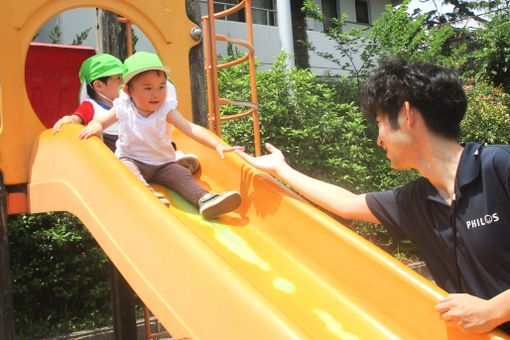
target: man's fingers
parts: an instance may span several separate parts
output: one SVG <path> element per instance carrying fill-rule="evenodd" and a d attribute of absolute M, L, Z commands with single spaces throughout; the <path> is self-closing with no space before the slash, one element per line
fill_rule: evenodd
<path fill-rule="evenodd" d="M 254 157 L 245 153 L 243 150 L 235 150 L 236 153 L 244 159 L 250 163 L 253 163 L 254 159 Z"/>
<path fill-rule="evenodd" d="M 265 144 L 267 150 L 271 153 L 275 152 L 277 150 L 272 144 L 268 143 Z"/>

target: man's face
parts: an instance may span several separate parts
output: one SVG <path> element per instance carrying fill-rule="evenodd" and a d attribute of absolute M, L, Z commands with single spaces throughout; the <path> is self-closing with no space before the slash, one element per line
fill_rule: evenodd
<path fill-rule="evenodd" d="M 398 129 L 393 128 L 387 114 L 378 114 L 376 119 L 379 131 L 377 143 L 380 146 L 386 151 L 386 156 L 391 162 L 391 167 L 398 170 L 401 169 L 410 168 L 411 166 L 410 162 L 413 155 L 413 144 L 407 129 L 406 123 L 407 117 L 403 111 L 401 110 L 398 117 Z"/>

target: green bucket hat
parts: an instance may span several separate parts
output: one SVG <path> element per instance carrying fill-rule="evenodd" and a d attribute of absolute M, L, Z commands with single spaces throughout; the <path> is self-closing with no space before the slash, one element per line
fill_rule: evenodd
<path fill-rule="evenodd" d="M 82 64 L 79 73 L 79 77 L 81 82 L 90 83 L 99 78 L 113 76 L 113 75 L 122 74 L 123 70 L 123 65 L 121 61 L 117 58 L 109 54 L 97 54 L 85 60 Z"/>
<path fill-rule="evenodd" d="M 146 71 L 153 70 L 159 70 L 165 72 L 167 79 L 170 72 L 170 68 L 163 65 L 158 55 L 150 52 L 141 51 L 135 53 L 129 57 L 124 61 L 123 70 L 123 74 L 124 84 L 127 84 L 132 78 L 141 73 Z"/>

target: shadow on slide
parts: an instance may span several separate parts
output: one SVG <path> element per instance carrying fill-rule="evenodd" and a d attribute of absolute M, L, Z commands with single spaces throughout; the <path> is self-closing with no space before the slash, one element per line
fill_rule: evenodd
<path fill-rule="evenodd" d="M 79 140 L 77 136 L 81 126 L 66 125 L 56 136 L 49 130 L 42 133 L 33 150 L 29 188 L 30 212 L 68 211 L 80 218 L 108 256 L 144 302 L 176 339 L 435 339 L 510 339 L 502 334 L 468 335 L 446 327 L 434 311 L 434 305 L 445 292 L 325 214 L 304 201 L 271 177 L 254 169 L 235 154 L 228 154 L 222 161 L 215 151 L 204 147 L 175 131 L 174 138 L 180 150 L 198 155 L 202 166 L 195 178 L 210 191 L 239 190 L 243 199 L 242 206 L 233 212 L 211 221 L 204 220 L 193 206 L 171 191 L 159 187 L 159 191 L 166 192 L 171 202 L 170 209 L 163 205 L 115 157 L 98 138 Z"/>

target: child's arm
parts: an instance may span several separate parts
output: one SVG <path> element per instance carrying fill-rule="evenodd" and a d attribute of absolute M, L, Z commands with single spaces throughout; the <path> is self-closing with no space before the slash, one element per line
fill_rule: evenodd
<path fill-rule="evenodd" d="M 187 120 L 181 115 L 179 111 L 173 109 L 167 116 L 167 122 L 172 124 L 182 132 L 188 136 L 194 139 L 202 144 L 214 149 L 217 151 L 221 158 L 224 158 L 224 153 L 236 150 L 244 150 L 244 148 L 239 146 L 230 147 L 223 144 L 209 134 L 204 128 L 193 123 Z"/>
<path fill-rule="evenodd" d="M 78 136 L 81 139 L 86 139 L 92 136 L 96 136 L 101 137 L 102 135 L 102 131 L 114 123 L 118 120 L 115 108 L 111 108 L 108 112 L 99 118 L 91 120 L 85 128 L 81 130 Z"/>
<path fill-rule="evenodd" d="M 80 116 L 72 114 L 73 115 L 67 115 L 61 118 L 54 124 L 53 128 L 53 132 L 54 134 L 58 132 L 62 126 L 66 124 L 73 123 L 83 124 L 83 120 Z"/>

